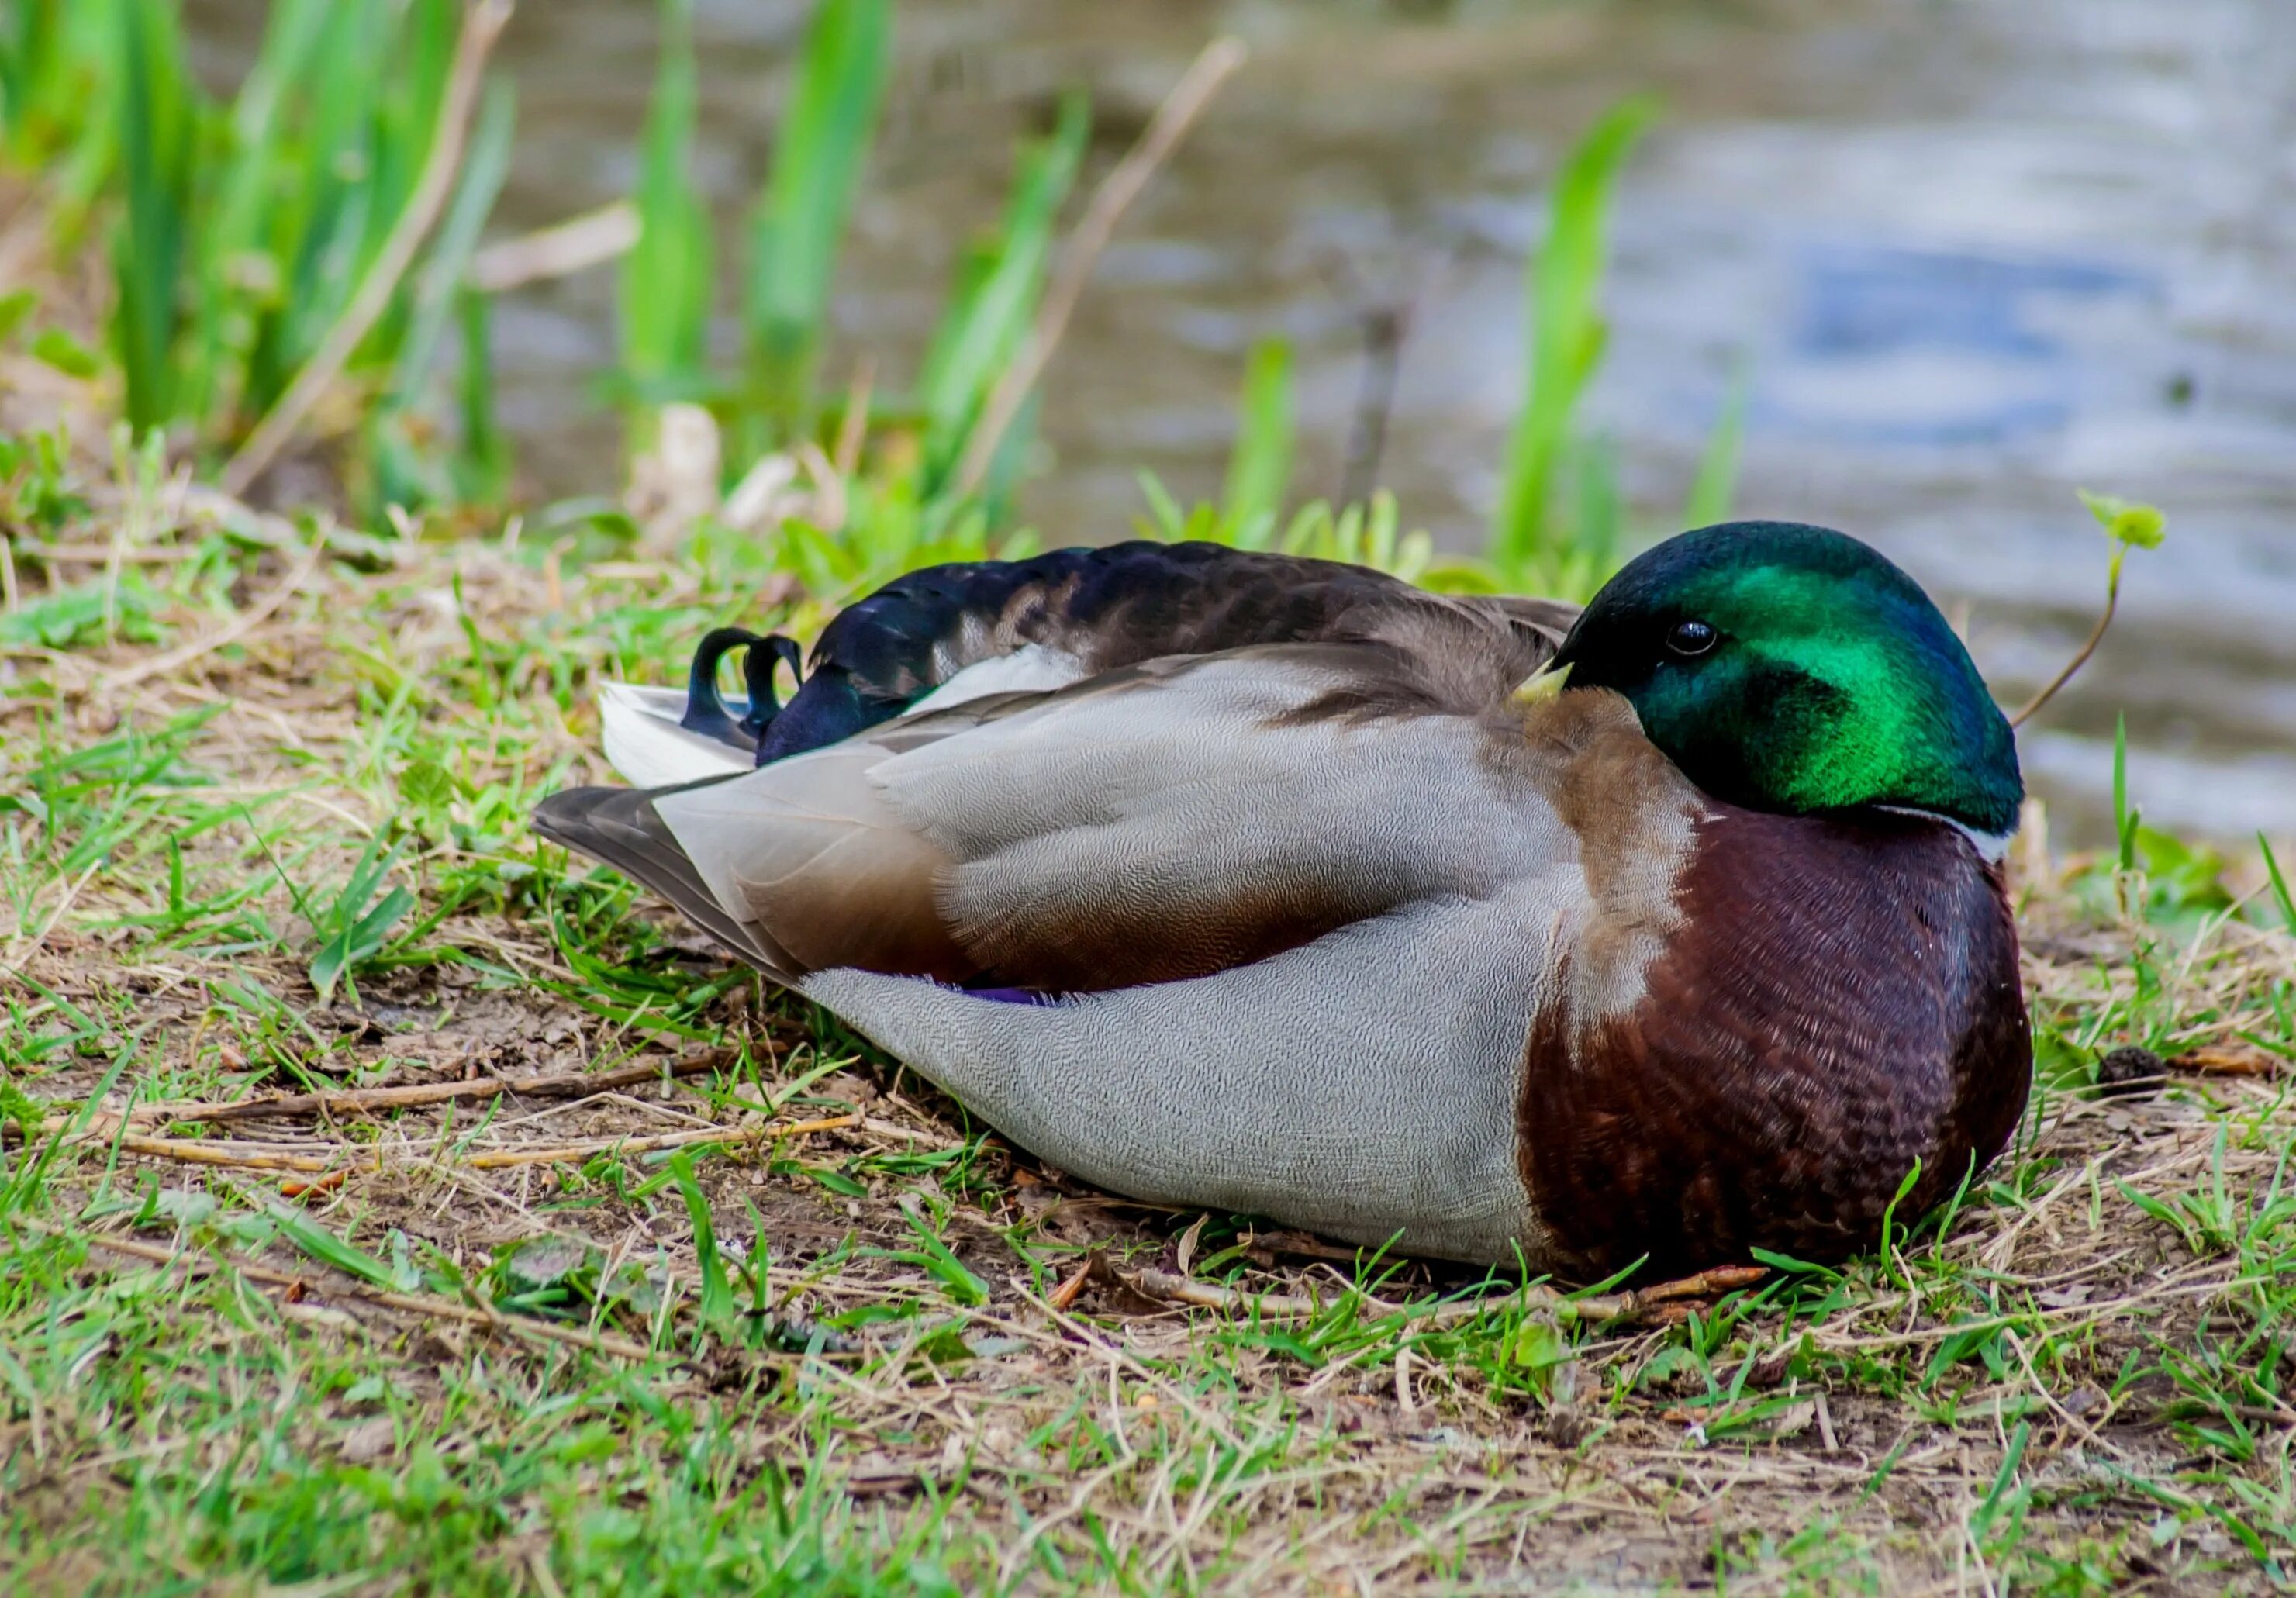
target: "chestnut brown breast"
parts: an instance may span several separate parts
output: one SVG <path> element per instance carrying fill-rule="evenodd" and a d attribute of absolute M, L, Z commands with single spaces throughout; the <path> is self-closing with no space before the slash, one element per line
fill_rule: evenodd
<path fill-rule="evenodd" d="M 1898 1184 L 1919 1160 L 1922 1176 L 1899 1211 L 1909 1219 L 1943 1198 L 2005 1145 L 2027 1101 L 2032 1050 L 2018 973 L 2016 935 L 1997 872 L 1951 826 L 1917 816 L 1791 817 L 1716 806 L 1701 818 L 1676 889 L 1679 918 L 1631 1009 L 1576 1026 L 1554 1004 L 1532 1023 L 1521 1083 L 1519 1154 L 1532 1207 L 1586 1275 L 1606 1274 L 1647 1253 L 1652 1271 L 1685 1271 L 1744 1256 L 1751 1245 L 1826 1262 L 1873 1243 Z"/>

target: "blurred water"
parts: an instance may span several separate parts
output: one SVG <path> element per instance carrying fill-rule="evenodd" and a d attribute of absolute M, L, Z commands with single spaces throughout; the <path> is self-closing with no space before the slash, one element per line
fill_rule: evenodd
<path fill-rule="evenodd" d="M 837 373 L 865 346 L 899 383 L 937 315 L 954 250 L 999 207 L 1015 135 L 1042 125 L 1062 87 L 1093 90 L 1104 166 L 1206 37 L 1236 30 L 1256 54 L 1125 226 L 1060 351 L 1044 412 L 1048 455 L 1026 506 L 1049 541 L 1107 539 L 1127 530 L 1144 465 L 1185 496 L 1217 490 L 1244 346 L 1275 331 L 1300 345 L 1304 493 L 1333 493 L 1362 368 L 1365 313 L 1401 307 L 1410 326 L 1382 477 L 1447 546 L 1479 542 L 1521 370 L 1521 258 L 1538 236 L 1542 182 L 1567 138 L 1618 94 L 1654 88 L 1669 114 L 1633 164 L 1618 213 L 1611 354 L 1591 413 L 1617 440 L 1639 523 L 1669 531 L 1738 361 L 1752 396 L 1739 512 L 1827 521 L 1880 544 L 1964 616 L 1979 658 L 2004 700 L 2018 700 L 2071 651 L 2099 602 L 2104 545 L 2071 494 L 2075 484 L 2160 502 L 2172 519 L 2169 549 L 2134 558 L 2121 619 L 2098 660 L 2026 739 L 2027 772 L 2066 826 L 2094 837 L 2107 803 L 2112 717 L 2129 717 L 2133 787 L 2154 819 L 2219 836 L 2296 832 L 2296 7 L 2280 0 L 1636 0 L 1534 6 L 1472 0 L 904 0 L 893 103 L 840 280 Z M 521 150 L 501 222 L 540 225 L 628 191 L 652 61 L 649 0 L 529 0 L 504 45 L 521 92 Z M 496 324 L 508 413 L 539 488 L 610 488 L 615 430 L 589 397 L 611 355 L 611 275 L 600 273 L 512 296 Z M 789 0 L 701 0 L 706 183 L 729 235 L 756 192 L 802 5 Z M 217 0 L 193 12 L 220 58 L 243 50 L 258 6 Z"/>

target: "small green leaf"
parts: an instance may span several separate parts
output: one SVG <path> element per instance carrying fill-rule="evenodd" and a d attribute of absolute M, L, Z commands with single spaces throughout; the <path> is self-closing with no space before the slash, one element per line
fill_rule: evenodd
<path fill-rule="evenodd" d="M 38 296 L 36 291 L 24 287 L 0 296 L 0 343 L 12 338 L 38 303 Z"/>
<path fill-rule="evenodd" d="M 340 1239 L 308 1215 L 291 1206 L 275 1202 L 266 1206 L 266 1212 L 290 1242 L 308 1257 L 345 1273 L 386 1289 L 400 1286 L 397 1274 L 379 1259 Z"/>
<path fill-rule="evenodd" d="M 1788 1274 L 1809 1274 L 1835 1278 L 1839 1276 L 1839 1273 L 1825 1266 L 1803 1260 L 1792 1256 L 1756 1246 L 1751 1249 L 1750 1253 L 1757 1262 Z"/>
<path fill-rule="evenodd" d="M 12 1078 L 0 1075 L 0 1119 L 12 1122 L 19 1127 L 28 1143 L 37 1140 L 45 1119 L 45 1108 L 21 1091 Z"/>
<path fill-rule="evenodd" d="M 2155 506 L 2082 490 L 2076 490 L 2099 525 L 2117 542 L 2146 549 L 2158 547 L 2165 536 L 2165 516 Z"/>
<path fill-rule="evenodd" d="M 1544 1370 L 1563 1363 L 1571 1357 L 1571 1347 L 1555 1325 L 1540 1319 L 1526 1319 L 1521 1325 L 1513 1340 L 1511 1355 L 1512 1363 L 1519 1367 L 1532 1370 Z"/>
<path fill-rule="evenodd" d="M 83 381 L 94 378 L 101 369 L 101 363 L 95 353 L 62 328 L 51 326 L 41 330 L 33 339 L 29 351 L 36 358 L 68 376 Z"/>
<path fill-rule="evenodd" d="M 808 1173 L 816 1182 L 829 1192 L 849 1198 L 865 1198 L 869 1191 L 865 1185 L 834 1169 L 811 1169 Z"/>
<path fill-rule="evenodd" d="M 952 1251 L 913 1214 L 906 1216 L 911 1229 L 920 1242 L 921 1251 L 894 1256 L 919 1266 L 938 1281 L 952 1299 L 964 1306 L 976 1307 L 988 1304 L 990 1294 L 987 1284 L 960 1261 Z"/>
<path fill-rule="evenodd" d="M 709 1205 L 698 1183 L 688 1151 L 680 1149 L 669 1160 L 670 1173 L 688 1210 L 701 1279 L 700 1308 L 702 1325 L 715 1329 L 726 1325 L 734 1315 L 735 1306 L 731 1286 L 719 1254 Z"/>
<path fill-rule="evenodd" d="M 437 760 L 425 757 L 418 757 L 409 762 L 400 773 L 398 785 L 400 798 L 413 808 L 426 810 L 443 808 L 456 796 L 457 785 L 452 774 Z"/>
<path fill-rule="evenodd" d="M 546 1235 L 528 1240 L 510 1255 L 505 1264 L 505 1274 L 519 1286 L 530 1291 L 554 1286 L 588 1264 L 594 1250 L 578 1241 Z"/>

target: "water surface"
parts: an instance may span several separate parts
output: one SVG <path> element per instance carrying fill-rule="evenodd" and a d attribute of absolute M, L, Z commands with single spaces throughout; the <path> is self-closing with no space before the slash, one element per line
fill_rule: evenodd
<path fill-rule="evenodd" d="M 1016 136 L 1042 126 L 1062 87 L 1092 90 L 1104 168 L 1205 37 L 1237 31 L 1255 55 L 1123 229 L 1049 376 L 1044 459 L 1025 508 L 1050 542 L 1120 537 L 1140 506 L 1133 473 L 1147 466 L 1185 496 L 1217 492 L 1245 346 L 1282 332 L 1300 352 L 1303 493 L 1336 492 L 1372 316 L 1399 311 L 1408 325 L 1382 478 L 1445 546 L 1480 542 L 1521 368 L 1521 259 L 1538 234 L 1541 186 L 1569 137 L 1620 94 L 1656 90 L 1668 114 L 1634 161 L 1618 208 L 1611 354 L 1590 411 L 1617 442 L 1638 523 L 1669 531 L 1738 362 L 1751 384 L 1740 512 L 1829 522 L 1876 542 L 1944 598 L 2004 701 L 2018 701 L 2071 651 L 2099 602 L 2104 545 L 2072 496 L 2075 484 L 2159 502 L 2171 515 L 2170 547 L 2134 560 L 2121 620 L 2097 660 L 2024 741 L 2028 774 L 2065 830 L 2094 838 L 2107 805 L 2112 717 L 2128 715 L 2134 787 L 2155 820 L 2224 837 L 2296 832 L 2296 6 L 2271 0 L 1718 0 L 1529 5 L 1463 0 L 904 0 L 896 87 L 841 280 L 833 374 L 865 347 L 894 383 L 914 366 L 961 243 L 998 209 Z M 504 45 L 521 93 L 521 153 L 500 219 L 505 229 L 543 224 L 628 192 L 651 67 L 654 7 L 646 0 L 529 0 Z M 611 488 L 615 425 L 587 397 L 611 358 L 611 275 L 602 272 L 512 295 L 497 319 L 498 356 L 528 475 L 550 492 Z M 731 234 L 763 174 L 802 5 L 785 0 L 700 0 L 705 184 Z M 254 6 L 193 7 L 219 55 L 242 49 Z"/>

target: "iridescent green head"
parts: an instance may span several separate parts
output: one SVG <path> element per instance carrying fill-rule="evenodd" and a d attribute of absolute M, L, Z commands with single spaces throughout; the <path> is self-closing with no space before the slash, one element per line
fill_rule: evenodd
<path fill-rule="evenodd" d="M 1882 805 L 1931 812 L 1992 836 L 2013 831 L 2023 790 L 2011 732 L 1959 640 L 1920 586 L 1865 544 L 1830 529 L 1791 523 L 1740 521 L 1680 534 L 1631 561 L 1590 602 L 1555 660 L 1571 668 L 1567 685 L 1613 688 L 1633 702 L 1647 735 L 1697 784 L 1718 799 L 1750 808 L 1798 814 Z"/>

